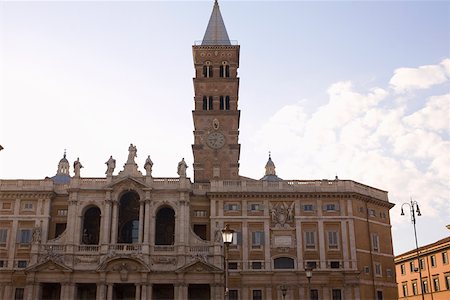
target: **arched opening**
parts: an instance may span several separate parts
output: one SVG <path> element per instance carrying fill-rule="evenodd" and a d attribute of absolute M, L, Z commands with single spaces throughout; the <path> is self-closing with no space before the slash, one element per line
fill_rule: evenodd
<path fill-rule="evenodd" d="M 175 213 L 173 209 L 168 207 L 163 207 L 158 211 L 156 215 L 155 238 L 155 245 L 174 245 L 175 229 Z"/>
<path fill-rule="evenodd" d="M 213 71 L 212 66 L 208 63 L 210 62 L 206 62 L 206 65 L 203 66 L 203 77 L 204 77 L 208 78 L 213 77 Z"/>
<path fill-rule="evenodd" d="M 139 211 L 140 207 L 139 200 L 139 195 L 134 192 L 127 192 L 120 198 L 119 205 L 118 235 L 118 243 L 135 243 L 139 242 Z"/>
<path fill-rule="evenodd" d="M 225 62 L 222 62 L 222 65 L 220 67 L 220 77 L 225 78 L 231 77 L 230 76 L 230 69 L 229 65 Z"/>
<path fill-rule="evenodd" d="M 93 245 L 99 244 L 100 232 L 100 227 L 101 211 L 97 206 L 93 206 L 86 210 L 83 217 L 82 243 L 82 244 Z"/>
<path fill-rule="evenodd" d="M 292 258 L 286 257 L 280 257 L 274 259 L 274 269 L 294 269 L 294 261 Z"/>

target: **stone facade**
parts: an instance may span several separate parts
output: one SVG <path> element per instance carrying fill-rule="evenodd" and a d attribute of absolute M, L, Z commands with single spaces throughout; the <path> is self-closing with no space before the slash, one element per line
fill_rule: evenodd
<path fill-rule="evenodd" d="M 196 74 L 194 81 L 195 98 L 194 121 L 194 181 L 186 177 L 186 164 L 183 158 L 178 164 L 178 178 L 156 178 L 152 176 L 152 162 L 149 156 L 141 172 L 135 161 L 136 145 L 129 145 L 128 158 L 121 170 L 115 173 L 116 161 L 111 156 L 106 163 L 106 177 L 84 178 L 80 159 L 74 162 L 74 177 L 69 174 L 70 165 L 65 156 L 60 160 L 56 176 L 41 180 L 0 180 L 0 299 L 224 299 L 224 250 L 220 231 L 227 224 L 234 230 L 234 239 L 228 250 L 229 299 L 283 299 L 281 287 L 286 287 L 284 299 L 397 299 L 389 210 L 393 205 L 388 200 L 387 192 L 349 180 L 282 180 L 275 174 L 275 165 L 269 156 L 265 175 L 260 181 L 239 176 L 239 127 L 238 88 L 239 46 L 229 41 L 216 1 L 203 44 L 193 46 L 194 63 Z M 305 274 L 305 268 L 313 268 L 313 275 L 309 283 Z"/>

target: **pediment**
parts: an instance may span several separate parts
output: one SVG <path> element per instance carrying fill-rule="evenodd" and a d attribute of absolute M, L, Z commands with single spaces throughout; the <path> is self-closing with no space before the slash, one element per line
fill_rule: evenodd
<path fill-rule="evenodd" d="M 114 180 L 114 181 L 105 187 L 110 188 L 117 188 L 123 186 L 124 186 L 131 189 L 136 188 L 149 188 L 149 187 L 145 182 L 138 179 L 134 177 L 128 176 L 124 177 L 121 177 Z"/>
<path fill-rule="evenodd" d="M 197 260 L 194 261 L 176 270 L 177 273 L 221 273 L 224 271 L 223 270 L 207 262 Z"/>
<path fill-rule="evenodd" d="M 47 259 L 47 260 L 40 262 L 28 267 L 25 271 L 28 272 L 71 272 L 74 270 L 73 269 L 67 266 L 62 263 L 57 262 L 50 259 Z"/>
<path fill-rule="evenodd" d="M 100 265 L 97 270 L 101 272 L 122 272 L 120 273 L 126 272 L 128 273 L 146 271 L 150 271 L 150 269 L 145 262 L 137 257 L 123 256 L 113 256 L 115 257 L 106 258 Z"/>

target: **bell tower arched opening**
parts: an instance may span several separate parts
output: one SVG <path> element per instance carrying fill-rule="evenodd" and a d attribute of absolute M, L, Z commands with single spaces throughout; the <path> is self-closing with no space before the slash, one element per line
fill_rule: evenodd
<path fill-rule="evenodd" d="M 99 244 L 100 236 L 100 228 L 101 210 L 96 206 L 88 208 L 85 212 L 83 216 L 82 243 L 88 245 L 95 245 Z"/>
<path fill-rule="evenodd" d="M 139 195 L 135 192 L 131 191 L 124 194 L 120 197 L 119 204 L 118 232 L 118 243 L 125 243 L 129 244 L 133 243 L 137 243 L 139 239 L 139 211 L 140 207 L 139 200 Z"/>

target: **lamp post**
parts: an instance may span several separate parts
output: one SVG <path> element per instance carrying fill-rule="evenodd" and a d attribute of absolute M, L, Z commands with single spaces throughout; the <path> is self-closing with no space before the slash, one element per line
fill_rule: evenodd
<path fill-rule="evenodd" d="M 416 214 L 417 212 L 417 216 L 421 216 L 420 208 L 419 207 L 417 201 L 413 201 L 412 198 L 409 203 L 407 202 L 403 203 L 401 207 L 401 216 L 405 215 L 403 208 L 404 205 L 409 206 L 411 219 L 412 225 L 413 223 L 415 241 L 416 249 L 416 254 L 418 262 L 419 276 L 420 280 L 421 294 L 422 300 L 424 300 L 424 294 L 422 276 L 420 261 L 420 256 L 417 237 L 416 224 Z"/>
<path fill-rule="evenodd" d="M 311 300 L 311 284 L 312 270 L 314 270 L 310 267 L 308 267 L 305 269 L 307 280 L 308 280 L 308 284 L 307 299 Z"/>
<path fill-rule="evenodd" d="M 230 244 L 232 243 L 234 230 L 230 229 L 228 223 L 223 230 L 222 228 L 222 239 L 225 247 L 224 252 L 224 271 L 225 269 L 224 282 L 225 285 L 224 290 L 224 295 L 225 299 L 228 299 L 228 249 Z"/>
<path fill-rule="evenodd" d="M 282 293 L 283 300 L 285 300 L 285 299 L 287 292 L 287 286 L 283 284 L 283 285 L 280 286 L 280 289 Z"/>

